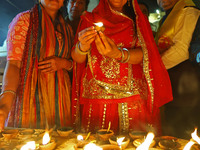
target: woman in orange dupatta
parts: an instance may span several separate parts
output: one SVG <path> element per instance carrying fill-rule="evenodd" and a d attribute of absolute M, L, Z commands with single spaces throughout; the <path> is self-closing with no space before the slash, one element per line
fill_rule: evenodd
<path fill-rule="evenodd" d="M 72 46 L 72 31 L 69 25 L 66 25 L 61 13 L 60 9 L 63 5 L 64 0 L 50 1 L 52 0 L 41 0 L 41 2 L 35 5 L 31 10 L 23 12 L 17 15 L 10 24 L 7 39 L 7 44 L 8 54 L 7 58 L 8 62 L 5 70 L 2 93 L 0 96 L 0 129 L 4 127 L 5 120 L 8 115 L 6 126 L 29 128 L 41 128 L 57 126 L 58 127 L 69 126 L 71 122 L 71 114 L 70 89 L 71 87 L 68 72 L 73 67 L 72 62 L 70 59 L 70 50 Z"/>
<path fill-rule="evenodd" d="M 126 132 L 130 132 L 130 130 L 137 130 L 148 131 L 150 128 L 155 130 L 155 134 L 160 134 L 161 130 L 159 114 L 159 107 L 172 100 L 171 86 L 167 72 L 160 58 L 148 21 L 143 15 L 136 0 L 132 1 L 122 0 L 100 0 L 98 6 L 94 9 L 92 13 L 86 12 L 82 17 L 77 37 L 76 38 L 76 45 L 72 51 L 72 57 L 76 62 L 74 65 L 74 69 L 72 99 L 72 120 L 74 125 L 81 126 L 86 132 L 91 131 L 95 131 L 102 128 L 108 128 L 109 121 L 111 123 L 111 129 L 121 133 Z M 103 22 L 106 31 L 101 32 L 97 32 L 94 27 L 94 23 Z"/>

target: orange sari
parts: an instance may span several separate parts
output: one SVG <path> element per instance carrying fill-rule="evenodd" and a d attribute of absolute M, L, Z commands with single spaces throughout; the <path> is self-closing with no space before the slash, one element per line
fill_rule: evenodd
<path fill-rule="evenodd" d="M 58 16 L 59 18 L 60 24 L 58 27 L 62 34 L 54 30 L 54 26 L 50 18 L 43 7 L 37 4 L 33 9 L 26 13 L 30 14 L 29 25 L 27 31 L 25 40 L 25 44 L 24 48 L 22 52 L 23 56 L 21 62 L 22 60 L 22 65 L 20 77 L 20 83 L 17 94 L 17 97 L 9 116 L 8 121 L 8 126 L 20 127 L 33 128 L 45 128 L 47 124 L 51 127 L 55 125 L 60 126 L 66 126 L 70 125 L 71 121 L 70 96 L 71 87 L 69 78 L 68 71 L 64 69 L 59 70 L 54 73 L 49 73 L 45 74 L 38 70 L 38 62 L 43 60 L 47 57 L 54 56 L 70 59 L 70 50 L 72 46 L 72 31 L 70 27 L 65 25 L 65 22 L 62 16 Z M 23 22 L 23 13 L 21 13 L 16 20 L 11 23 L 8 38 L 9 40 L 13 33 L 12 31 L 16 29 L 19 24 Z M 11 48 L 8 57 L 9 60 L 18 60 L 18 56 L 12 55 Z M 14 50 L 16 42 L 8 42 L 8 47 L 12 47 Z M 16 35 L 19 32 L 15 32 Z"/>

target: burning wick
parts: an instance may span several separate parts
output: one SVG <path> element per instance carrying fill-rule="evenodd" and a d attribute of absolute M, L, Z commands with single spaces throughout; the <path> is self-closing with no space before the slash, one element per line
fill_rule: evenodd
<path fill-rule="evenodd" d="M 121 146 L 123 141 L 125 138 L 126 137 L 122 137 L 122 138 L 117 139 L 117 143 L 120 149 L 123 148 Z"/>
<path fill-rule="evenodd" d="M 183 150 L 190 150 L 190 148 L 196 143 L 194 141 L 190 140 L 186 145 Z"/>
<path fill-rule="evenodd" d="M 93 143 L 91 143 L 87 144 L 84 148 L 84 150 L 104 150 L 102 148 L 97 146 L 97 145 Z"/>
<path fill-rule="evenodd" d="M 36 147 L 35 141 L 29 141 L 31 142 L 27 142 L 27 144 L 23 146 L 22 146 L 20 150 L 31 150 L 29 149 L 33 150 L 37 148 Z"/>
<path fill-rule="evenodd" d="M 102 33 L 105 29 L 105 28 L 102 22 L 97 22 L 99 23 L 94 23 L 95 27 L 95 30 L 97 30 L 97 32 L 102 31 Z"/>
<path fill-rule="evenodd" d="M 136 150 L 148 150 L 150 146 L 152 141 L 153 141 L 155 135 L 151 132 L 150 131 L 147 135 L 147 136 L 145 140 Z"/>
<path fill-rule="evenodd" d="M 50 141 L 50 137 L 48 133 L 49 132 L 45 132 L 44 136 L 43 137 L 43 143 L 42 141 L 43 145 L 44 145 L 48 144 Z"/>
<path fill-rule="evenodd" d="M 80 140 L 84 140 L 82 135 L 78 135 L 77 138 L 77 140 L 82 141 Z"/>
<path fill-rule="evenodd" d="M 46 131 L 43 137 L 42 145 L 40 145 L 40 149 L 43 150 L 50 150 L 54 149 L 56 145 L 55 141 L 50 139 L 49 133 L 50 132 Z"/>
<path fill-rule="evenodd" d="M 195 130 L 191 135 L 193 140 L 197 142 L 199 145 L 200 143 L 200 139 L 197 135 L 197 128 L 195 128 Z"/>
<path fill-rule="evenodd" d="M 191 140 L 190 138 L 190 140 L 185 146 L 183 150 L 190 150 L 191 147 L 196 143 L 200 144 L 200 139 L 197 135 L 197 128 L 195 128 L 195 131 L 191 134 L 192 138 Z"/>

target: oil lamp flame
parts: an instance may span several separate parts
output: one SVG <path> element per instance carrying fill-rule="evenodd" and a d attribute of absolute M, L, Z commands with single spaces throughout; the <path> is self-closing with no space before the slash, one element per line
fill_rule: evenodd
<path fill-rule="evenodd" d="M 49 143 L 50 141 L 50 137 L 48 132 L 45 132 L 44 137 L 43 135 L 43 140 L 42 144 L 45 145 Z"/>
<path fill-rule="evenodd" d="M 136 150 L 148 150 L 150 146 L 150 144 L 151 144 L 153 140 L 155 135 L 151 132 L 150 131 L 147 135 L 147 136 L 144 142 L 138 147 L 137 148 Z"/>
<path fill-rule="evenodd" d="M 82 135 L 78 135 L 77 138 L 77 140 L 83 140 L 83 136 Z"/>
<path fill-rule="evenodd" d="M 30 150 L 36 149 L 36 146 L 35 141 L 30 141 L 31 142 L 27 142 L 27 144 L 23 145 L 25 146 L 22 146 L 20 150 L 28 150 L 32 149 Z"/>
<path fill-rule="evenodd" d="M 183 150 L 190 150 L 190 149 L 192 146 L 193 145 L 197 142 L 199 145 L 200 143 L 200 139 L 197 134 L 197 128 L 195 128 L 195 131 L 191 134 L 192 138 L 186 145 Z"/>
<path fill-rule="evenodd" d="M 103 23 L 101 22 L 97 22 L 99 23 L 94 23 L 96 26 L 101 27 L 103 26 Z"/>
<path fill-rule="evenodd" d="M 118 146 L 121 146 L 123 141 L 125 138 L 126 137 L 122 137 L 122 138 L 117 139 L 117 142 Z"/>
<path fill-rule="evenodd" d="M 194 143 L 195 145 L 195 142 L 191 140 L 186 144 L 186 145 L 183 150 L 190 150 L 190 148 L 191 148 Z"/>
<path fill-rule="evenodd" d="M 97 145 L 93 143 L 91 143 L 87 144 L 84 148 L 84 150 L 104 150 L 102 148 L 97 146 Z"/>
<path fill-rule="evenodd" d="M 197 128 L 195 128 L 195 130 L 191 135 L 193 140 L 197 142 L 199 145 L 200 143 L 200 139 L 197 135 Z"/>

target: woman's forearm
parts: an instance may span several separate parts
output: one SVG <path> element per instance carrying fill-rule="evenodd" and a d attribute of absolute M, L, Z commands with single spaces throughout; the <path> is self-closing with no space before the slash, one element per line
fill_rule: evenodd
<path fill-rule="evenodd" d="M 143 53 L 141 48 L 138 48 L 134 49 L 129 49 L 130 55 L 129 53 L 130 57 L 128 63 L 133 64 L 138 64 L 142 63 L 143 57 Z M 125 57 L 124 55 L 125 59 L 127 59 L 128 55 L 128 53 L 125 53 Z"/>
<path fill-rule="evenodd" d="M 82 63 L 86 61 L 86 57 L 87 57 L 85 53 L 85 55 L 81 54 L 79 54 L 76 50 L 76 48 L 72 50 L 71 55 L 74 61 L 78 63 Z"/>
<path fill-rule="evenodd" d="M 12 103 L 15 97 L 15 94 L 14 94 L 17 90 L 19 83 L 20 76 L 20 72 L 21 62 L 19 61 L 8 61 L 4 72 L 3 83 L 2 89 L 2 93 L 0 99 L 0 109 L 2 109 L 8 113 L 12 105 Z M 10 91 L 12 92 L 9 92 Z"/>

